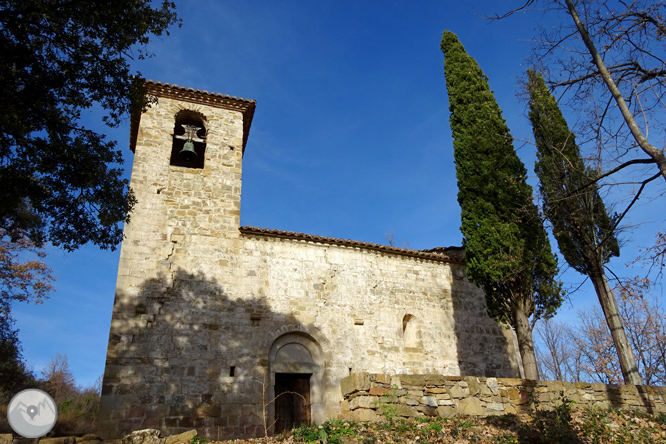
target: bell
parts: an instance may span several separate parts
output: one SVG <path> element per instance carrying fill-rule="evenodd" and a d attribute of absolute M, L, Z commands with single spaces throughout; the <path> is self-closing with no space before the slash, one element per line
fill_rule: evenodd
<path fill-rule="evenodd" d="M 183 161 L 188 162 L 195 161 L 198 157 L 196 152 L 194 146 L 193 142 L 191 140 L 187 140 L 179 153 L 179 156 Z"/>

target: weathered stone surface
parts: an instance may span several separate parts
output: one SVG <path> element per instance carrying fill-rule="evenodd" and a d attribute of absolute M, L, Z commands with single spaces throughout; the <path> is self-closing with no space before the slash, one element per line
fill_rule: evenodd
<path fill-rule="evenodd" d="M 369 391 L 369 394 L 375 396 L 381 396 L 385 394 L 393 392 L 391 391 L 393 390 L 382 387 L 371 387 Z"/>
<path fill-rule="evenodd" d="M 467 384 L 470 396 L 476 396 L 479 392 L 479 388 L 480 386 L 478 381 L 476 377 L 467 377 L 466 376 L 465 381 Z"/>
<path fill-rule="evenodd" d="M 193 429 L 182 433 L 177 435 L 173 435 L 166 437 L 164 444 L 189 444 L 190 440 L 197 435 L 197 430 Z"/>
<path fill-rule="evenodd" d="M 351 410 L 355 410 L 359 408 L 370 409 L 376 406 L 378 402 L 378 398 L 373 396 L 360 396 L 355 398 L 349 402 L 349 407 Z"/>
<path fill-rule="evenodd" d="M 437 387 L 435 388 L 428 388 L 426 389 L 426 393 L 433 394 L 441 394 L 449 392 L 444 388 Z"/>
<path fill-rule="evenodd" d="M 414 417 L 418 416 L 418 412 L 412 407 L 406 405 L 398 404 L 396 407 L 396 416 L 403 417 Z"/>
<path fill-rule="evenodd" d="M 478 416 L 482 416 L 486 414 L 486 412 L 478 398 L 465 398 L 457 401 L 457 406 L 459 413 L 465 415 Z"/>
<path fill-rule="evenodd" d="M 202 404 L 201 406 L 197 407 L 196 412 L 197 416 L 202 417 L 219 417 L 221 414 L 221 409 L 219 405 L 207 404 Z"/>
<path fill-rule="evenodd" d="M 0 434 L 0 444 L 9 444 L 12 442 L 13 436 L 12 434 Z"/>
<path fill-rule="evenodd" d="M 500 412 L 504 411 L 504 405 L 501 403 L 495 402 L 491 402 L 487 404 L 486 405 L 486 409 L 492 412 Z"/>
<path fill-rule="evenodd" d="M 358 391 L 369 391 L 371 387 L 371 383 L 369 374 L 365 373 L 355 373 L 342 379 L 340 383 L 341 388 L 343 396 Z"/>
<path fill-rule="evenodd" d="M 414 386 L 425 386 L 426 382 L 426 375 L 400 375 L 400 379 L 403 385 Z"/>
<path fill-rule="evenodd" d="M 465 387 L 461 387 L 460 385 L 454 385 L 449 391 L 449 393 L 452 398 L 461 398 L 469 396 L 470 392 L 469 393 L 469 388 Z"/>
<path fill-rule="evenodd" d="M 71 436 L 66 437 L 46 438 L 40 438 L 39 441 L 40 444 L 74 444 L 78 442 L 79 442 L 76 437 L 72 436 Z"/>
<path fill-rule="evenodd" d="M 38 438 L 28 438 L 18 437 L 13 439 L 12 444 L 37 444 L 39 440 Z"/>
<path fill-rule="evenodd" d="M 425 396 L 420 399 L 420 401 L 421 403 L 431 407 L 437 407 L 438 403 L 436 398 L 429 396 Z"/>
<path fill-rule="evenodd" d="M 165 439 L 161 437 L 161 431 L 154 429 L 145 429 L 143 430 L 137 430 L 122 438 L 122 444 L 163 444 Z"/>
<path fill-rule="evenodd" d="M 440 406 L 436 409 L 439 417 L 447 418 L 454 417 L 456 414 L 456 410 L 454 406 Z"/>
<path fill-rule="evenodd" d="M 358 409 L 352 411 L 350 417 L 350 421 L 361 422 L 377 422 L 381 420 L 381 418 L 374 410 L 368 409 Z"/>

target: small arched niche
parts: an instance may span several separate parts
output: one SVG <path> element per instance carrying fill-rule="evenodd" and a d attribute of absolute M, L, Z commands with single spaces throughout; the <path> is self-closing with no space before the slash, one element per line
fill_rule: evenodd
<path fill-rule="evenodd" d="M 181 110 L 175 116 L 175 122 L 172 143 L 172 149 L 170 161 L 171 165 L 189 168 L 196 168 L 200 169 L 204 167 L 204 163 L 206 147 L 206 117 L 201 113 L 191 110 Z"/>
<path fill-rule="evenodd" d="M 402 326 L 404 346 L 407 348 L 420 348 L 422 345 L 421 337 L 420 324 L 415 316 L 411 314 L 407 314 L 403 317 Z"/>

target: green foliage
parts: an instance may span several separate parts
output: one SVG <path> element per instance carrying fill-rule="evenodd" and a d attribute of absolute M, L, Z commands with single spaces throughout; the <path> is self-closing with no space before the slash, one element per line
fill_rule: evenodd
<path fill-rule="evenodd" d="M 325 442 L 329 444 L 340 444 L 344 442 L 343 437 L 350 437 L 355 435 L 355 430 L 356 424 L 344 421 L 334 420 L 330 420 L 319 426 L 304 426 L 294 429 L 294 437 L 297 441 L 308 442 Z"/>
<path fill-rule="evenodd" d="M 195 436 L 190 439 L 189 444 L 204 444 L 210 442 L 210 440 L 200 436 Z"/>
<path fill-rule="evenodd" d="M 619 246 L 615 234 L 615 217 L 610 216 L 598 191 L 595 172 L 585 166 L 576 143 L 574 134 L 570 131 L 555 99 L 550 93 L 541 75 L 529 69 L 528 74 L 528 88 L 530 96 L 529 114 L 538 151 L 535 169 L 540 181 L 540 190 L 543 197 L 543 209 L 553 226 L 553 232 L 562 253 L 569 264 L 579 272 L 586 275 L 599 270 L 612 257 L 619 255 Z"/>
<path fill-rule="evenodd" d="M 599 443 L 644 443 L 661 442 L 666 431 L 666 424 L 660 423 L 658 416 L 632 411 L 617 411 L 609 409 L 576 409 L 574 420 L 573 403 L 560 393 L 560 403 L 550 412 L 538 408 L 538 401 L 534 400 L 532 413 L 527 415 L 506 415 L 477 418 L 458 416 L 452 418 L 420 417 L 405 419 L 398 418 L 392 423 L 357 423 L 338 421 L 331 421 L 318 426 L 301 427 L 288 434 L 277 439 L 270 439 L 261 442 L 279 442 L 340 443 L 344 442 L 375 443 L 391 442 L 398 443 L 431 442 L 471 442 L 504 444 L 533 443 L 537 444 L 594 442 Z"/>
<path fill-rule="evenodd" d="M 561 392 L 558 398 L 559 402 L 555 407 L 553 411 L 546 411 L 539 408 L 540 404 L 535 392 L 533 390 L 528 398 L 533 411 L 534 422 L 542 442 L 573 443 L 579 442 L 572 424 L 572 410 L 574 401 L 565 396 L 564 392 Z"/>
<path fill-rule="evenodd" d="M 450 118 L 458 183 L 458 201 L 461 207 L 463 242 L 469 280 L 484 288 L 491 316 L 516 326 L 512 313 L 513 308 L 522 306 L 528 317 L 550 317 L 562 302 L 560 283 L 554 280 L 558 265 L 554 257 L 537 208 L 533 202 L 532 189 L 525 181 L 527 170 L 514 151 L 512 139 L 500 109 L 489 87 L 487 78 L 453 33 L 445 31 L 440 45 L 445 57 L 445 74 L 451 114 Z"/>
<path fill-rule="evenodd" d="M 495 442 L 498 444 L 518 444 L 519 442 L 515 435 L 512 433 L 506 432 L 508 433 L 503 433 L 495 437 Z"/>
<path fill-rule="evenodd" d="M 394 397 L 393 391 L 390 391 L 385 393 L 374 402 L 376 409 L 384 418 L 388 424 L 392 425 L 397 412 L 397 406 L 393 403 L 388 402 Z"/>
<path fill-rule="evenodd" d="M 70 251 L 87 242 L 91 242 L 103 248 L 112 248 L 122 240 L 122 223 L 134 203 L 126 182 L 121 176 L 122 156 L 115 143 L 81 124 L 82 111 L 98 106 L 105 112 L 104 123 L 116 127 L 129 112 L 140 111 L 146 104 L 142 82 L 133 78 L 127 59 L 148 57 L 147 45 L 151 36 L 160 36 L 177 21 L 173 3 L 165 1 L 153 9 L 154 2 L 139 0 L 57 2 L 49 0 L 3 0 L 0 4 L 0 99 L 3 105 L 0 109 L 0 227 L 14 239 L 27 238 L 39 246 L 44 240 Z"/>
<path fill-rule="evenodd" d="M 98 386 L 92 386 L 91 387 L 81 388 L 72 387 L 66 396 L 60 394 L 59 398 L 55 398 L 58 410 L 58 420 L 52 432 L 58 436 L 62 436 L 81 435 L 95 432 L 97 414 L 99 409 L 100 401 L 100 391 Z M 53 386 L 47 382 L 42 388 L 48 391 L 52 390 Z"/>
<path fill-rule="evenodd" d="M 23 361 L 22 350 L 17 335 L 19 331 L 13 328 L 14 322 L 9 313 L 6 313 L 0 310 L 0 403 L 8 402 L 14 394 L 23 389 L 36 386 L 36 382 L 32 373 L 27 370 Z"/>

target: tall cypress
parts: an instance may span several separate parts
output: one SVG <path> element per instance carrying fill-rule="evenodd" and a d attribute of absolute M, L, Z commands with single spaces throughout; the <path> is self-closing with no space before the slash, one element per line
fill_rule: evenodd
<path fill-rule="evenodd" d="M 641 379 L 619 315 L 616 302 L 608 284 L 604 269 L 605 264 L 613 257 L 619 255 L 619 246 L 615 234 L 615 220 L 608 213 L 598 190 L 594 172 L 585 166 L 573 134 L 569 129 L 556 101 L 548 89 L 541 75 L 529 69 L 528 80 L 530 118 L 537 148 L 537 159 L 535 170 L 539 178 L 544 212 L 551 222 L 560 250 L 570 266 L 580 273 L 589 276 L 595 288 L 617 350 L 624 378 L 627 384 L 641 384 Z"/>
<path fill-rule="evenodd" d="M 449 99 L 450 119 L 458 184 L 458 201 L 461 208 L 462 230 L 468 279 L 484 289 L 489 313 L 499 321 L 508 323 L 515 329 L 526 377 L 530 379 L 538 379 L 532 336 L 533 323 L 540 318 L 552 316 L 562 302 L 561 284 L 555 280 L 557 263 L 552 251 L 537 208 L 533 201 L 532 189 L 525 181 L 527 170 L 514 150 L 513 141 L 500 109 L 488 84 L 488 80 L 474 59 L 469 56 L 455 34 L 445 30 L 441 44 L 445 59 L 444 68 Z"/>

